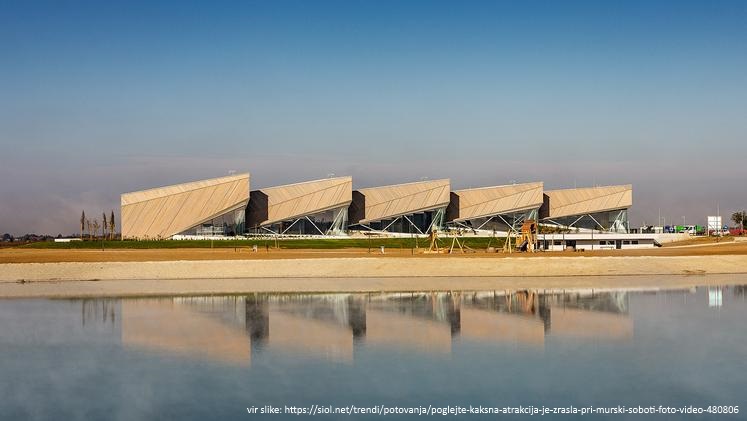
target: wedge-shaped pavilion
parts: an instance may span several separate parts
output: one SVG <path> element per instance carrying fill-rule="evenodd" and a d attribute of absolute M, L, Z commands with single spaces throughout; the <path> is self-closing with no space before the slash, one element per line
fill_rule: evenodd
<path fill-rule="evenodd" d="M 540 217 L 543 223 L 565 228 L 606 231 L 625 233 L 629 231 L 628 214 L 627 210 L 632 206 L 632 185 L 621 185 L 544 191 L 544 202 L 540 210 Z"/>
<path fill-rule="evenodd" d="M 249 199 L 250 174 L 241 174 L 121 194 L 121 221 L 122 237 L 130 239 L 167 239 L 179 234 L 205 236 L 222 236 L 239 235 L 244 233 L 245 208 Z"/>
<path fill-rule="evenodd" d="M 353 229 L 394 232 L 399 233 L 426 234 L 433 229 L 440 229 L 443 225 L 446 208 L 450 200 L 450 179 L 440 179 L 387 186 L 360 189 L 353 192 L 353 201 L 350 207 L 350 222 Z"/>
<path fill-rule="evenodd" d="M 538 182 L 458 190 L 451 192 L 451 200 L 446 212 L 447 220 L 450 226 L 475 231 L 481 230 L 502 231 L 515 231 L 519 229 L 524 220 L 537 219 L 537 213 L 543 202 L 543 182 Z"/>
<path fill-rule="evenodd" d="M 352 177 L 337 177 L 255 190 L 251 192 L 247 215 L 247 225 L 251 234 L 295 235 L 328 235 L 344 233 L 347 223 L 347 211 L 352 199 Z"/>

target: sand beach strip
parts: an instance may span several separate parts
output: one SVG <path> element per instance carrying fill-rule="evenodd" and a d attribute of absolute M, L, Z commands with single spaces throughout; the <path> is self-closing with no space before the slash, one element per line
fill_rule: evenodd
<path fill-rule="evenodd" d="M 504 258 L 449 256 L 414 256 L 348 257 L 264 258 L 228 260 L 106 261 L 71 261 L 36 263 L 0 263 L 0 297 L 10 298 L 31 297 L 72 297 L 237 294 L 264 292 L 357 292 L 380 291 L 422 291 L 593 288 L 678 288 L 698 285 L 747 283 L 747 254 L 731 254 L 664 256 L 623 256 L 589 255 L 548 255 Z"/>

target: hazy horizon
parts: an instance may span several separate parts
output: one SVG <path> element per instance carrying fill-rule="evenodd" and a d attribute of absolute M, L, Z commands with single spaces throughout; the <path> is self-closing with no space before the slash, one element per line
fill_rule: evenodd
<path fill-rule="evenodd" d="M 142 189 L 226 175 L 231 171 L 252 173 L 252 189 L 345 174 L 353 176 L 354 188 L 450 177 L 453 189 L 543 180 L 546 189 L 633 183 L 634 203 L 630 213 L 631 225 L 655 224 L 660 211 L 668 223 L 702 223 L 718 209 L 728 224 L 730 213 L 747 208 L 746 167 L 743 162 L 747 116 L 747 3 L 738 1 L 692 2 L 509 2 L 287 2 L 162 2 L 96 3 L 25 2 L 0 4 L 0 233 L 72 234 L 78 231 L 81 210 L 94 218 L 114 210 L 119 222 L 119 194 Z"/>

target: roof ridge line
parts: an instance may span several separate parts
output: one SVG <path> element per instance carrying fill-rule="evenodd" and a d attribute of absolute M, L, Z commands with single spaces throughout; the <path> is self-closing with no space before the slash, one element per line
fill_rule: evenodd
<path fill-rule="evenodd" d="M 234 181 L 238 179 L 244 178 L 244 176 L 250 176 L 250 172 L 219 177 L 217 177 L 208 179 L 198 180 L 175 184 L 151 188 L 143 190 L 134 191 L 123 193 L 119 196 L 124 196 L 143 193 L 154 191 L 156 190 L 172 188 L 190 184 L 220 180 L 226 178 L 232 178 L 232 180 L 228 180 L 209 185 L 209 186 L 194 187 L 184 191 L 184 192 L 196 190 L 217 185 L 223 184 Z"/>

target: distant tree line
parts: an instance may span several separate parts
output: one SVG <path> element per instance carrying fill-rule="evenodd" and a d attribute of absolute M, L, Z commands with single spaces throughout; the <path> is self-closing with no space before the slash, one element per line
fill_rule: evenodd
<path fill-rule="evenodd" d="M 2 236 L 2 242 L 25 243 L 37 242 L 44 241 L 52 241 L 55 237 L 51 235 L 27 234 L 19 236 L 15 236 L 5 232 Z M 57 238 L 62 238 L 62 234 L 58 234 Z"/>

